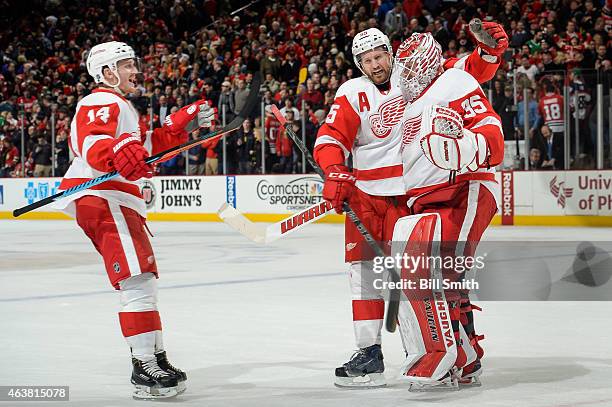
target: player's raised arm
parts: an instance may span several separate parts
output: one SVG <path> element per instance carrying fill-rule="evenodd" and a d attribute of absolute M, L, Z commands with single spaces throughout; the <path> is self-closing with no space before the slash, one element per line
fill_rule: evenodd
<path fill-rule="evenodd" d="M 464 70 L 472 75 L 480 84 L 490 80 L 494 77 L 501 62 L 503 54 L 508 47 L 508 37 L 503 28 L 500 24 L 493 22 L 484 22 L 482 25 L 484 30 L 495 40 L 497 45 L 494 47 L 490 47 L 472 35 L 477 46 L 473 52 L 469 55 L 461 58 L 448 58 L 443 62 L 444 69 L 455 68 Z"/>
<path fill-rule="evenodd" d="M 151 154 L 153 155 L 171 148 L 186 141 L 189 133 L 199 128 L 210 128 L 216 117 L 216 108 L 212 108 L 209 101 L 202 99 L 184 107 L 171 115 L 167 116 L 162 127 L 154 129 L 147 139 L 147 143 L 150 143 Z"/>

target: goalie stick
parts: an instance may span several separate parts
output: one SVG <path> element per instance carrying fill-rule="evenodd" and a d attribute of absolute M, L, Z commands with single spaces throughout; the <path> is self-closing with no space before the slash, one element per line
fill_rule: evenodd
<path fill-rule="evenodd" d="M 227 125 L 223 128 L 217 131 L 202 136 L 196 139 L 188 141 L 147 158 L 145 161 L 148 164 L 163 162 L 180 153 L 212 139 L 221 137 L 238 129 L 256 105 L 261 83 L 261 76 L 256 72 L 251 83 L 251 89 L 244 106 L 237 116 Z M 97 177 L 28 205 L 14 210 L 12 215 L 16 217 L 56 201 L 60 199 L 80 192 L 120 176 L 116 170 Z"/>
<path fill-rule="evenodd" d="M 321 201 L 278 222 L 265 226 L 256 224 L 246 218 L 246 216 L 228 203 L 223 203 L 217 212 L 220 218 L 227 224 L 253 242 L 265 244 L 273 242 L 327 215 L 333 208 L 329 202 L 325 201 Z"/>
<path fill-rule="evenodd" d="M 298 148 L 304 155 L 317 174 L 323 179 L 325 179 L 323 170 L 315 161 L 312 155 L 301 140 L 299 140 L 297 136 L 284 117 L 276 105 L 272 105 L 272 113 L 285 129 L 287 134 Z M 343 209 L 377 257 L 383 258 L 386 256 L 383 250 L 380 246 L 374 239 L 363 223 L 347 202 L 343 202 Z M 385 327 L 390 332 L 395 332 L 397 325 L 397 320 L 399 308 L 399 300 L 402 292 L 396 288 L 390 291 L 390 297 L 387 306 L 387 310 L 385 318 Z M 395 267 L 384 267 L 397 287 L 400 280 L 400 276 Z"/>

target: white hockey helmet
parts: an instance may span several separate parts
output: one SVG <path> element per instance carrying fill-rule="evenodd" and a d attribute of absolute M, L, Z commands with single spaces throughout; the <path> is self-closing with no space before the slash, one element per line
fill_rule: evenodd
<path fill-rule="evenodd" d="M 365 75 L 361 65 L 359 55 L 372 50 L 376 49 L 380 47 L 390 54 L 391 60 L 393 57 L 393 53 L 390 41 L 388 37 L 383 32 L 376 28 L 370 28 L 360 32 L 354 37 L 352 44 L 352 53 L 355 65 L 359 68 L 361 72 Z"/>
<path fill-rule="evenodd" d="M 93 46 L 87 56 L 86 63 L 88 72 L 94 79 L 95 83 L 103 83 L 108 86 L 116 88 L 118 84 L 112 85 L 105 80 L 102 72 L 104 67 L 107 67 L 119 78 L 117 71 L 117 62 L 127 59 L 134 59 L 137 63 L 137 59 L 134 50 L 128 45 L 126 43 L 114 41 L 110 41 Z"/>

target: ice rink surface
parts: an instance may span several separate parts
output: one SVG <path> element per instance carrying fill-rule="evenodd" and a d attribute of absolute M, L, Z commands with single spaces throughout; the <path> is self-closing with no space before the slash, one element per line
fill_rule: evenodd
<path fill-rule="evenodd" d="M 159 302 L 169 360 L 189 374 L 187 392 L 170 402 L 182 405 L 205 406 L 522 406 L 555 407 L 612 406 L 612 302 L 486 302 L 477 317 L 477 331 L 486 335 L 483 386 L 450 393 L 422 394 L 408 393 L 406 385 L 395 380 L 403 355 L 399 335 L 384 334 L 383 344 L 389 388 L 351 391 L 336 389 L 331 382 L 334 368 L 346 361 L 354 349 L 348 280 L 343 262 L 343 230 L 341 225 L 314 225 L 266 247 L 253 244 L 222 223 L 169 223 L 149 223 L 161 275 Z M 83 407 L 141 405 L 148 402 L 131 400 L 129 351 L 120 332 L 117 315 L 118 295 L 109 285 L 99 256 L 73 221 L 0 221 L 0 385 L 70 385 L 70 405 Z M 486 239 L 569 240 L 612 240 L 612 229 L 515 227 L 489 228 Z M 24 406 L 36 403 L 1 403 L 7 405 Z M 42 402 L 36 405 L 62 405 Z"/>

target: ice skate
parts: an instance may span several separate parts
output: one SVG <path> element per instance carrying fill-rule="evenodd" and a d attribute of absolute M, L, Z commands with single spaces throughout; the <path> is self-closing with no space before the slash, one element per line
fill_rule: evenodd
<path fill-rule="evenodd" d="M 135 388 L 133 395 L 133 399 L 161 399 L 175 397 L 178 393 L 178 380 L 176 375 L 167 372 L 161 369 L 156 358 L 146 361 L 142 361 L 136 358 L 132 358 L 133 369 L 131 381 Z"/>
<path fill-rule="evenodd" d="M 155 354 L 157 361 L 158 366 L 163 370 L 167 372 L 176 376 L 178 383 L 177 389 L 179 394 L 184 392 L 186 389 L 186 383 L 187 377 L 186 373 L 179 369 L 173 366 L 168 360 L 166 352 L 162 351 Z"/>
<path fill-rule="evenodd" d="M 466 366 L 462 370 L 461 376 L 458 381 L 460 387 L 478 387 L 482 385 L 479 378 L 483 371 L 479 358 L 477 360 Z"/>
<path fill-rule="evenodd" d="M 341 367 L 336 368 L 335 373 L 335 386 L 342 388 L 374 388 L 386 386 L 386 381 L 384 375 L 384 366 L 383 357 L 380 345 L 371 345 L 373 346 L 361 349 L 353 354 L 350 360 Z"/>

